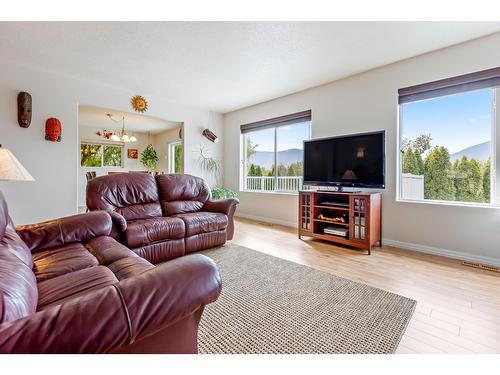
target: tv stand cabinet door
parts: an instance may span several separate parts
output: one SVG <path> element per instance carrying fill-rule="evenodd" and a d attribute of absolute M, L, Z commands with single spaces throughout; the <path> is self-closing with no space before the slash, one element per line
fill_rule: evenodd
<path fill-rule="evenodd" d="M 370 197 L 365 195 L 352 195 L 350 198 L 349 239 L 354 242 L 366 244 L 367 248 L 369 247 L 370 239 L 369 240 L 370 210 Z"/>
<path fill-rule="evenodd" d="M 298 219 L 299 217 L 298 227 L 299 239 L 301 234 L 313 233 L 313 216 L 312 218 L 313 210 L 313 192 L 299 192 L 299 205 Z"/>

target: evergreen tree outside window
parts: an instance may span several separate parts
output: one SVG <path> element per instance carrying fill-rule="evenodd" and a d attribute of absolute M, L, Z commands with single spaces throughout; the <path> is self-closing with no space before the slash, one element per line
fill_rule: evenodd
<path fill-rule="evenodd" d="M 496 87 L 488 87 L 481 89 L 456 93 L 419 100 L 405 102 L 400 105 L 400 161 L 399 198 L 405 200 L 463 202 L 469 204 L 492 204 L 491 179 L 496 177 L 492 174 L 492 161 L 495 156 L 494 148 L 495 108 Z"/>

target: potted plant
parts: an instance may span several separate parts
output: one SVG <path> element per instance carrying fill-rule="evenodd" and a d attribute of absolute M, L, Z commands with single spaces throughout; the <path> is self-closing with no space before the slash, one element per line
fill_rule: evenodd
<path fill-rule="evenodd" d="M 205 150 L 201 145 L 197 151 L 199 155 L 198 162 L 202 171 L 207 175 L 211 177 L 217 185 L 222 169 L 221 162 L 218 160 L 208 155 Z M 218 200 L 220 199 L 235 198 L 238 196 L 237 193 L 229 189 L 216 185 L 211 188 L 212 196 L 211 194 L 212 199 Z"/>
<path fill-rule="evenodd" d="M 159 159 L 156 151 L 150 143 L 144 150 L 141 154 L 140 162 L 146 167 L 149 172 L 154 172 L 156 169 Z"/>

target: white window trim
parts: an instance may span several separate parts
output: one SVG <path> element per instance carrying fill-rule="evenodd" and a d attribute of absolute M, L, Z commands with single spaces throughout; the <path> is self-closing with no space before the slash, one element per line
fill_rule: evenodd
<path fill-rule="evenodd" d="M 298 191 L 274 190 L 256 190 L 246 189 L 246 185 L 247 155 L 246 135 L 253 133 L 249 132 L 244 134 L 240 134 L 240 139 L 241 145 L 240 149 L 242 152 L 240 155 L 241 161 L 240 166 L 240 191 L 246 193 L 272 194 L 285 195 L 298 195 Z M 280 126 L 273 127 L 274 133 L 274 164 L 275 168 L 274 181 L 274 186 L 277 186 L 277 179 L 278 169 L 276 165 L 277 157 L 277 130 Z M 310 140 L 312 136 L 312 119 L 309 122 L 308 136 L 308 140 Z"/>
<path fill-rule="evenodd" d="M 499 181 L 500 177 L 496 167 L 500 158 L 500 147 L 496 147 L 500 144 L 500 133 L 497 129 L 500 125 L 500 111 L 497 111 L 497 99 L 500 99 L 500 87 L 494 87 L 493 91 L 491 109 L 492 118 L 491 131 L 491 175 L 490 198 L 490 203 L 483 203 L 455 201 L 429 200 L 414 200 L 401 197 L 402 191 L 402 155 L 401 148 L 403 139 L 402 128 L 402 105 L 398 104 L 397 109 L 397 127 L 396 170 L 397 177 L 396 179 L 395 200 L 399 203 L 407 203 L 431 205 L 448 206 L 476 208 L 500 208 L 500 189 L 496 189 L 500 185 Z"/>
<path fill-rule="evenodd" d="M 84 140 L 80 140 L 80 147 L 79 160 L 80 168 L 87 169 L 115 168 L 124 168 L 124 156 L 125 144 L 122 142 L 104 141 Z M 98 145 L 102 146 L 101 159 L 101 165 L 98 167 L 81 166 L 81 145 L 83 144 Z M 104 166 L 104 146 L 113 146 L 121 148 L 121 164 L 118 166 Z"/>
<path fill-rule="evenodd" d="M 176 173 L 175 170 L 175 146 L 180 145 L 182 148 L 182 140 L 175 140 L 177 141 L 169 142 L 168 145 L 168 167 L 167 169 L 169 174 L 173 174 Z"/>

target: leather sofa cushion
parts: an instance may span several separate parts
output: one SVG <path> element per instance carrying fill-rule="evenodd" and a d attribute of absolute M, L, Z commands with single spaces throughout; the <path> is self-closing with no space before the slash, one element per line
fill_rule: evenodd
<path fill-rule="evenodd" d="M 89 252 L 93 254 L 101 265 L 107 266 L 121 259 L 129 257 L 138 257 L 137 254 L 118 242 L 114 239 L 110 237 L 104 236 L 99 236 L 101 237 L 96 237 L 88 241 L 85 246 Z"/>
<path fill-rule="evenodd" d="M 53 278 L 38 283 L 38 290 L 39 294 L 38 303 L 38 311 L 56 304 L 60 304 L 70 299 L 78 297 L 91 291 L 115 284 L 118 280 L 109 268 L 101 266 L 88 268 L 66 274 Z"/>
<path fill-rule="evenodd" d="M 100 211 L 86 213 L 30 225 L 18 226 L 16 229 L 21 239 L 25 242 L 29 249 L 33 252 L 77 242 L 83 242 L 96 236 L 109 235 L 112 228 L 112 220 L 108 213 Z"/>
<path fill-rule="evenodd" d="M 0 241 L 0 324 L 16 320 L 36 312 L 38 294 L 36 280 L 35 276 L 32 270 L 32 261 L 30 252 L 22 240 L 18 236 L 10 219 L 2 220 L 3 212 L 0 206 L 0 225 L 4 225 L 1 232 Z M 0 191 L 0 205 L 2 205 L 2 197 Z"/>
<path fill-rule="evenodd" d="M 170 239 L 182 239 L 185 235 L 185 226 L 184 221 L 179 218 L 171 217 L 160 217 L 156 218 L 153 218 L 141 220 L 136 220 L 129 222 L 125 235 L 125 241 L 129 248 L 135 248 L 159 241 L 162 241 Z"/>
<path fill-rule="evenodd" d="M 226 230 L 222 230 L 213 232 L 206 233 L 202 233 L 192 236 L 186 237 L 185 242 L 186 250 L 186 254 L 222 245 L 226 242 L 227 238 L 227 234 Z"/>
<path fill-rule="evenodd" d="M 145 173 L 121 173 L 111 175 L 98 177 L 90 181 L 87 185 L 87 207 L 92 211 L 96 210 L 115 211 L 119 213 L 128 220 L 145 219 L 145 218 L 158 217 L 162 215 L 157 186 L 153 175 Z"/>
<path fill-rule="evenodd" d="M 80 243 L 74 243 L 43 251 L 33 254 L 34 266 L 33 270 L 36 276 L 37 282 L 39 282 L 79 270 L 96 266 L 99 264 L 96 258 Z"/>
<path fill-rule="evenodd" d="M 114 274 L 118 280 L 121 280 L 138 275 L 155 267 L 151 263 L 144 259 L 138 256 L 134 257 L 128 257 L 120 259 L 112 263 L 108 267 Z"/>
<path fill-rule="evenodd" d="M 185 174 L 169 174 L 165 175 L 159 175 L 155 177 L 158 185 L 159 197 L 164 216 L 168 216 L 176 214 L 200 211 L 203 206 L 210 196 L 210 189 L 206 182 L 201 178 Z"/>
<path fill-rule="evenodd" d="M 175 215 L 175 216 L 183 220 L 186 226 L 186 236 L 192 236 L 196 234 L 212 232 L 224 229 L 228 226 L 228 218 L 225 214 L 210 212 L 196 212 L 192 213 L 188 213 Z"/>
<path fill-rule="evenodd" d="M 182 239 L 163 241 L 133 249 L 133 251 L 141 257 L 147 260 L 153 264 L 157 264 L 185 255 L 185 240 L 183 237 Z"/>

